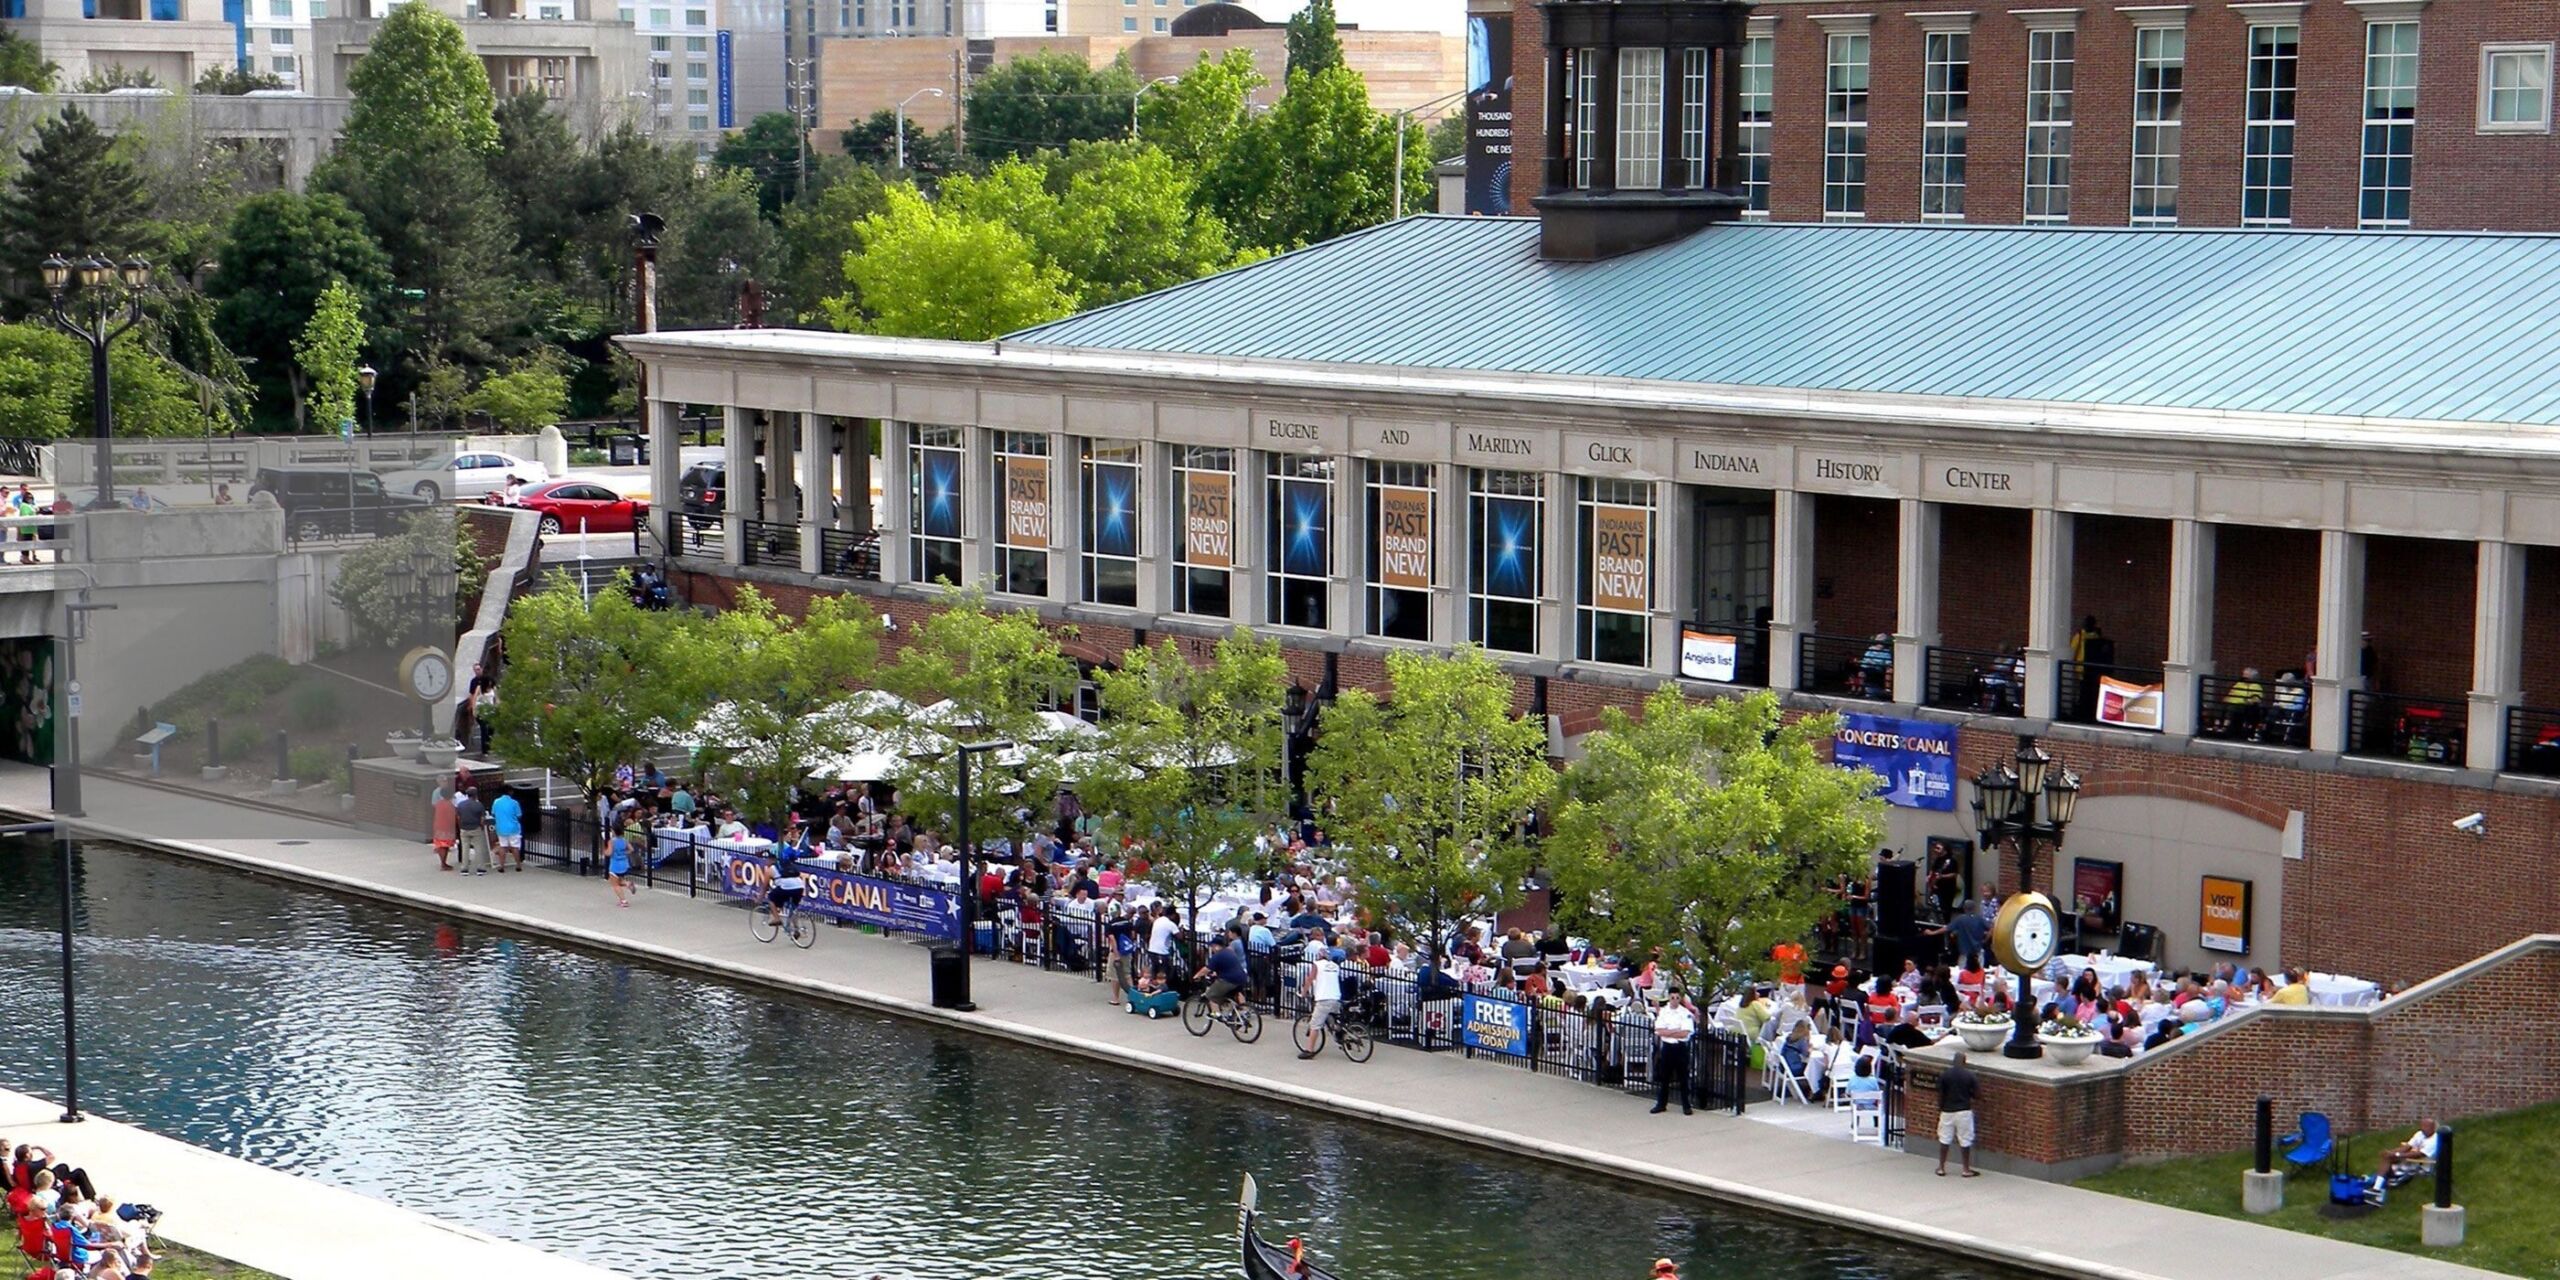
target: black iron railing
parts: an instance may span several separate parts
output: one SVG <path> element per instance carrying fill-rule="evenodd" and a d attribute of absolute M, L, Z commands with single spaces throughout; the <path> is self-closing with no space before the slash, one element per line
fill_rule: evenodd
<path fill-rule="evenodd" d="M 1923 706 L 2005 715 L 2021 715 L 2024 704 L 2024 664 L 2011 656 L 1997 652 L 1930 646 L 1925 652 L 1925 682 Z"/>
<path fill-rule="evenodd" d="M 1799 637 L 1798 688 L 1807 693 L 1870 698 L 1884 702 L 1892 697 L 1893 648 L 1889 640 L 1814 634 Z"/>
<path fill-rule="evenodd" d="M 783 522 L 746 521 L 743 525 L 743 563 L 796 570 L 800 567 L 801 533 L 799 524 Z"/>
<path fill-rule="evenodd" d="M 2560 777 L 2560 710 L 2518 706 L 2508 708 L 2506 715 L 2506 740 L 2503 766 L 2506 771 L 2548 777 Z"/>
<path fill-rule="evenodd" d="M 389 536 L 404 532 L 412 519 L 424 511 L 438 509 L 429 503 L 378 499 L 367 505 L 299 508 L 286 515 L 287 538 L 296 545 L 306 542 Z"/>
<path fill-rule="evenodd" d="M 2103 665 L 2063 661 L 2057 664 L 2055 720 L 2086 724 L 2128 724 L 2143 728 L 2158 728 L 2161 691 L 2165 676 L 2163 667 L 2115 664 Z M 2110 680 L 2148 692 L 2148 705 L 2134 705 L 2133 696 L 2110 700 L 2103 682 Z"/>
<path fill-rule="evenodd" d="M 820 573 L 824 575 L 877 582 L 881 577 L 880 540 L 877 531 L 856 531 L 831 529 L 820 530 L 821 552 Z"/>
<path fill-rule="evenodd" d="M 2271 680 L 2244 675 L 2198 677 L 2197 736 L 2292 748 L 2308 747 L 2311 715 L 2309 684 L 2299 678 Z"/>
<path fill-rule="evenodd" d="M 1731 683 L 1745 686 L 1768 687 L 1770 667 L 1768 624 L 1744 619 L 1711 619 L 1689 624 L 1692 628 L 1709 634 L 1733 637 L 1736 643 L 1735 668 Z"/>
<path fill-rule="evenodd" d="M 2348 692 L 2348 733 L 2345 754 L 2453 766 L 2464 765 L 2468 705 L 2460 701 L 2355 690 Z"/>

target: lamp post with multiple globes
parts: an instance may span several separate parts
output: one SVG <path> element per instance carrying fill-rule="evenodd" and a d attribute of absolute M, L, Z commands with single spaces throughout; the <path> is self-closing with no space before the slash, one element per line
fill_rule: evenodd
<path fill-rule="evenodd" d="M 115 506 L 111 445 L 113 426 L 108 354 L 113 340 L 131 329 L 142 317 L 144 295 L 151 281 L 151 264 L 136 256 L 118 264 L 101 255 L 90 255 L 75 262 L 55 253 L 40 263 L 40 276 L 51 301 L 47 316 L 56 327 L 88 344 L 91 355 L 91 383 L 98 491 L 91 509 Z"/>
<path fill-rule="evenodd" d="M 2014 844 L 2019 858 L 2019 886 L 2000 913 L 2002 925 L 2042 913 L 2043 947 L 2034 964 L 2040 968 L 2058 946 L 2059 916 L 2051 902 L 2035 892 L 2033 877 L 2036 843 L 2042 840 L 2058 852 L 2075 814 L 2081 779 L 2039 747 L 2033 737 L 2021 735 L 2013 762 L 1991 765 L 1973 779 L 1971 803 L 1983 849 L 1994 850 L 2004 843 Z M 2012 1039 L 2003 1047 L 2004 1056 L 2035 1059 L 2043 1053 L 2035 1032 L 2034 972 L 2025 972 L 2014 1002 Z M 2006 946 L 2011 940 L 1995 937 Z"/>

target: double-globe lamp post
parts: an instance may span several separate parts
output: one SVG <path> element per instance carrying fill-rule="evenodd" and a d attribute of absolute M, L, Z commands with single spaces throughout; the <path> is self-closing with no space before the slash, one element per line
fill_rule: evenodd
<path fill-rule="evenodd" d="M 2033 737 L 2021 735 L 2014 758 L 2014 770 L 2008 762 L 1988 767 L 1972 780 L 1972 805 L 1983 849 L 1992 851 L 2005 841 L 2014 842 L 2019 858 L 2018 894 L 2033 892 L 2036 841 L 2046 841 L 2058 853 L 2076 810 L 2081 779 L 2039 747 Z M 2042 1048 L 2037 1038 L 2033 974 L 2021 974 L 2021 989 L 2014 998 L 2012 1039 L 2003 1047 L 2003 1055 L 2014 1058 L 2042 1057 Z M 2037 821 L 2038 799 L 2042 799 L 2044 820 Z"/>
<path fill-rule="evenodd" d="M 41 278 L 50 298 L 49 319 L 56 327 L 87 343 L 91 353 L 91 383 L 98 492 L 89 506 L 93 509 L 115 506 L 111 443 L 113 427 L 109 367 L 109 346 L 141 320 L 144 295 L 151 280 L 151 264 L 136 256 L 119 265 L 101 255 L 90 255 L 75 263 L 56 253 L 40 263 Z"/>

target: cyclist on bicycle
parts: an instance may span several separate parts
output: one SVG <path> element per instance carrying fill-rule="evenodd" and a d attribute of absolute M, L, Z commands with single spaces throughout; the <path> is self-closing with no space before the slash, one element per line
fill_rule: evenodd
<path fill-rule="evenodd" d="M 1208 950 L 1201 967 L 1194 975 L 1195 981 L 1204 976 L 1211 979 L 1203 997 L 1212 1011 L 1241 1009 L 1242 993 L 1249 984 L 1249 971 L 1242 938 L 1231 933 L 1227 943 Z"/>
<path fill-rule="evenodd" d="M 1309 973 L 1305 988 L 1312 1003 L 1308 1016 L 1309 1025 L 1319 1030 L 1330 1028 L 1339 1019 L 1343 996 L 1341 963 L 1345 955 L 1339 948 L 1327 948 L 1320 937 L 1310 937 L 1306 944 Z M 1316 1054 L 1302 1044 L 1297 1055 L 1301 1058 L 1311 1058 Z"/>
<path fill-rule="evenodd" d="M 804 849 L 786 843 L 775 846 L 773 878 L 766 899 L 769 922 L 779 927 L 784 911 L 796 908 L 801 899 L 806 881 L 798 863 Z"/>

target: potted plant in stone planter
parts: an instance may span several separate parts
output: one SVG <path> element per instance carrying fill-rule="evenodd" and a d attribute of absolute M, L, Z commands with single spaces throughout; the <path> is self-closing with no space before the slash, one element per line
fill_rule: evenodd
<path fill-rule="evenodd" d="M 435 738 L 425 740 L 420 744 L 419 757 L 424 763 L 437 768 L 451 768 L 458 760 L 463 744 L 453 738 Z"/>
<path fill-rule="evenodd" d="M 2070 1014 L 2058 1012 L 2039 1025 L 2038 1034 L 2046 1049 L 2047 1057 L 2058 1066 L 2077 1066 L 2087 1061 L 2097 1048 L 2101 1038 L 2096 1031 Z"/>
<path fill-rule="evenodd" d="M 2010 1037 L 2013 1021 L 2008 1013 L 1994 1009 L 1968 1008 L 1957 1014 L 1950 1024 L 1969 1052 L 1980 1054 L 1994 1051 Z"/>
<path fill-rule="evenodd" d="M 421 755 L 422 737 L 418 731 L 402 729 L 389 733 L 385 739 L 386 745 L 396 757 L 405 760 L 417 760 Z"/>

